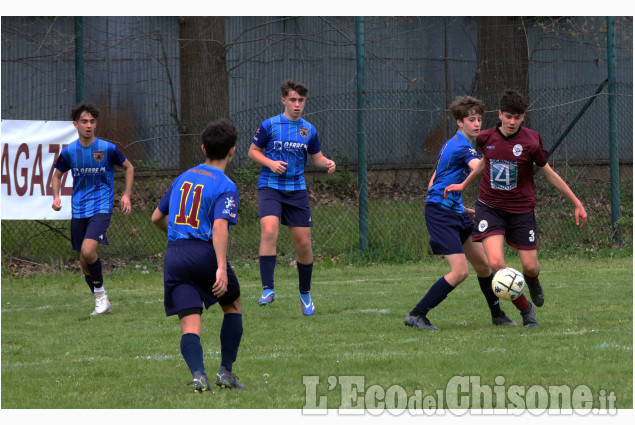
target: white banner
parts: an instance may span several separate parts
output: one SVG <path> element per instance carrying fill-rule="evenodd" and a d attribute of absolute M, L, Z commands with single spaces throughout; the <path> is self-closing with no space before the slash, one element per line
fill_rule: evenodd
<path fill-rule="evenodd" d="M 71 202 L 72 186 L 72 177 L 69 172 L 63 175 L 60 195 L 62 208 L 58 213 L 52 209 L 53 195 L 51 183 L 54 170 L 53 166 L 63 147 L 78 138 L 77 131 L 71 121 L 40 121 L 18 120 L 1 120 L 0 139 L 2 145 L 1 164 L 1 220 L 53 220 L 70 219 L 72 214 Z"/>

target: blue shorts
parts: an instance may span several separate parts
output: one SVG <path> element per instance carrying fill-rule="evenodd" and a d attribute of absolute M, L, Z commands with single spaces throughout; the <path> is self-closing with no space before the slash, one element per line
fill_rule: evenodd
<path fill-rule="evenodd" d="M 473 240 L 477 242 L 481 241 L 488 236 L 495 235 L 504 235 L 506 242 L 512 247 L 518 250 L 536 250 L 537 244 L 536 224 L 535 215 L 533 210 L 526 213 L 511 213 L 498 209 L 492 208 L 480 201 L 477 201 L 475 207 L 475 222 L 473 232 Z"/>
<path fill-rule="evenodd" d="M 313 227 L 308 190 L 288 191 L 280 190 L 267 187 L 262 187 L 258 189 L 258 209 L 259 217 L 274 216 L 278 217 L 283 225 L 299 227 Z"/>
<path fill-rule="evenodd" d="M 446 255 L 464 253 L 463 245 L 468 238 L 472 235 L 472 231 L 474 224 L 467 213 L 459 213 L 446 209 L 435 203 L 426 203 L 425 210 L 425 214 L 426 226 L 430 235 L 429 242 L 433 252 L 436 255 Z"/>
<path fill-rule="evenodd" d="M 111 219 L 111 214 L 105 213 L 99 213 L 87 218 L 71 218 L 71 241 L 73 250 L 80 252 L 84 239 L 93 239 L 104 245 L 109 245 L 106 235 Z"/>
<path fill-rule="evenodd" d="M 235 274 L 228 262 L 227 269 L 228 284 L 227 291 L 222 297 L 218 298 L 212 293 L 212 287 L 216 279 L 217 261 L 212 242 L 197 240 L 182 240 L 169 242 L 164 259 L 164 306 L 167 317 L 186 309 L 199 308 L 204 304 L 206 309 L 217 302 L 221 305 L 228 305 L 234 302 L 240 295 L 239 283 Z"/>

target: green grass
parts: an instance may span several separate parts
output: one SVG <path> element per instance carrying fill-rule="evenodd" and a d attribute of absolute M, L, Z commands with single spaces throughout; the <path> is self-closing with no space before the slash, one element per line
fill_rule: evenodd
<path fill-rule="evenodd" d="M 114 313 L 100 317 L 89 317 L 94 303 L 81 276 L 72 273 L 40 274 L 16 279 L 3 271 L 2 288 L 2 363 L 1 400 L 3 409 L 81 409 L 99 407 L 113 409 L 265 408 L 300 409 L 306 404 L 303 376 L 318 376 L 317 396 L 327 396 L 328 409 L 338 409 L 342 401 L 339 384 L 329 391 L 329 377 L 363 376 L 366 388 L 376 384 L 385 389 L 398 384 L 410 395 L 419 389 L 425 397 L 445 388 L 452 376 L 480 375 L 481 384 L 493 386 L 496 376 L 504 376 L 506 386 L 589 386 L 594 396 L 596 408 L 599 391 L 614 392 L 618 408 L 633 408 L 633 315 L 632 300 L 633 258 L 541 260 L 541 277 L 548 301 L 536 314 L 541 327 L 530 331 L 519 326 L 501 328 L 490 325 L 489 314 L 473 274 L 428 316 L 441 332 L 432 332 L 404 327 L 403 318 L 439 276 L 446 272 L 446 264 L 438 259 L 403 265 L 374 265 L 362 267 L 326 262 L 315 265 L 313 295 L 317 310 L 315 317 L 302 317 L 297 292 L 297 271 L 286 262 L 276 267 L 277 301 L 270 307 L 256 306 L 261 291 L 257 264 L 241 261 L 234 263 L 242 288 L 244 332 L 235 369 L 247 391 L 215 390 L 213 394 L 191 394 L 185 384 L 191 379 L 179 350 L 180 330 L 177 317 L 165 318 L 162 303 L 162 272 L 149 262 L 147 275 L 134 266 L 118 269 L 105 278 Z M 204 313 L 202 340 L 207 371 L 213 375 L 220 363 L 219 345 L 220 309 L 216 306 Z M 503 308 L 516 322 L 522 319 L 511 303 L 504 302 Z M 512 256 L 510 266 L 520 267 Z"/>

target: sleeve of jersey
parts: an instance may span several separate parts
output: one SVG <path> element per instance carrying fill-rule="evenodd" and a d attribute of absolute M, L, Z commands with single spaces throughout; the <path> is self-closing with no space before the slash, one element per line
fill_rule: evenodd
<path fill-rule="evenodd" d="M 460 154 L 459 154 L 462 161 L 467 165 L 474 159 L 480 159 L 481 157 L 474 148 L 470 146 L 465 146 L 467 147 L 462 148 Z"/>
<path fill-rule="evenodd" d="M 126 159 L 125 155 L 114 145 L 113 146 L 113 162 L 115 165 L 122 166 Z"/>
<path fill-rule="evenodd" d="M 164 196 L 161 200 L 158 206 L 158 209 L 165 215 L 169 215 L 169 206 L 172 189 L 172 185 L 170 187 Z"/>
<path fill-rule="evenodd" d="M 546 165 L 547 161 L 547 153 L 544 148 L 543 146 L 542 139 L 540 135 L 538 135 L 538 146 L 535 153 L 534 154 L 534 161 L 539 167 L 543 167 Z"/>
<path fill-rule="evenodd" d="M 71 167 L 67 157 L 68 153 L 67 149 L 63 149 L 59 156 L 58 157 L 56 162 L 53 166 L 62 173 L 64 173 L 70 169 Z"/>
<path fill-rule="evenodd" d="M 261 148 L 265 148 L 269 140 L 269 132 L 266 126 L 268 121 L 262 123 L 252 139 L 252 143 L 256 145 L 257 147 Z"/>
<path fill-rule="evenodd" d="M 321 148 L 320 144 L 315 127 L 313 127 L 312 130 L 312 136 L 309 141 L 308 143 L 307 150 L 308 154 L 312 155 L 321 152 Z"/>
<path fill-rule="evenodd" d="M 230 225 L 235 225 L 237 222 L 238 200 L 238 194 L 235 190 L 222 193 L 215 204 L 214 215 L 214 220 L 219 219 L 227 219 Z"/>

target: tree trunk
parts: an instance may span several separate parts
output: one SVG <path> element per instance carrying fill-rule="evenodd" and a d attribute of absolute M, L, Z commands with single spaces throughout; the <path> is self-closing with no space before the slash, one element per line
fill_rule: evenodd
<path fill-rule="evenodd" d="M 220 16 L 216 17 L 179 17 L 180 75 L 181 103 L 181 116 L 179 128 L 180 138 L 179 170 L 184 171 L 202 162 L 205 158 L 201 150 L 201 139 L 200 135 L 209 122 L 221 118 L 229 118 L 229 98 L 228 75 L 226 61 L 224 17 Z"/>

